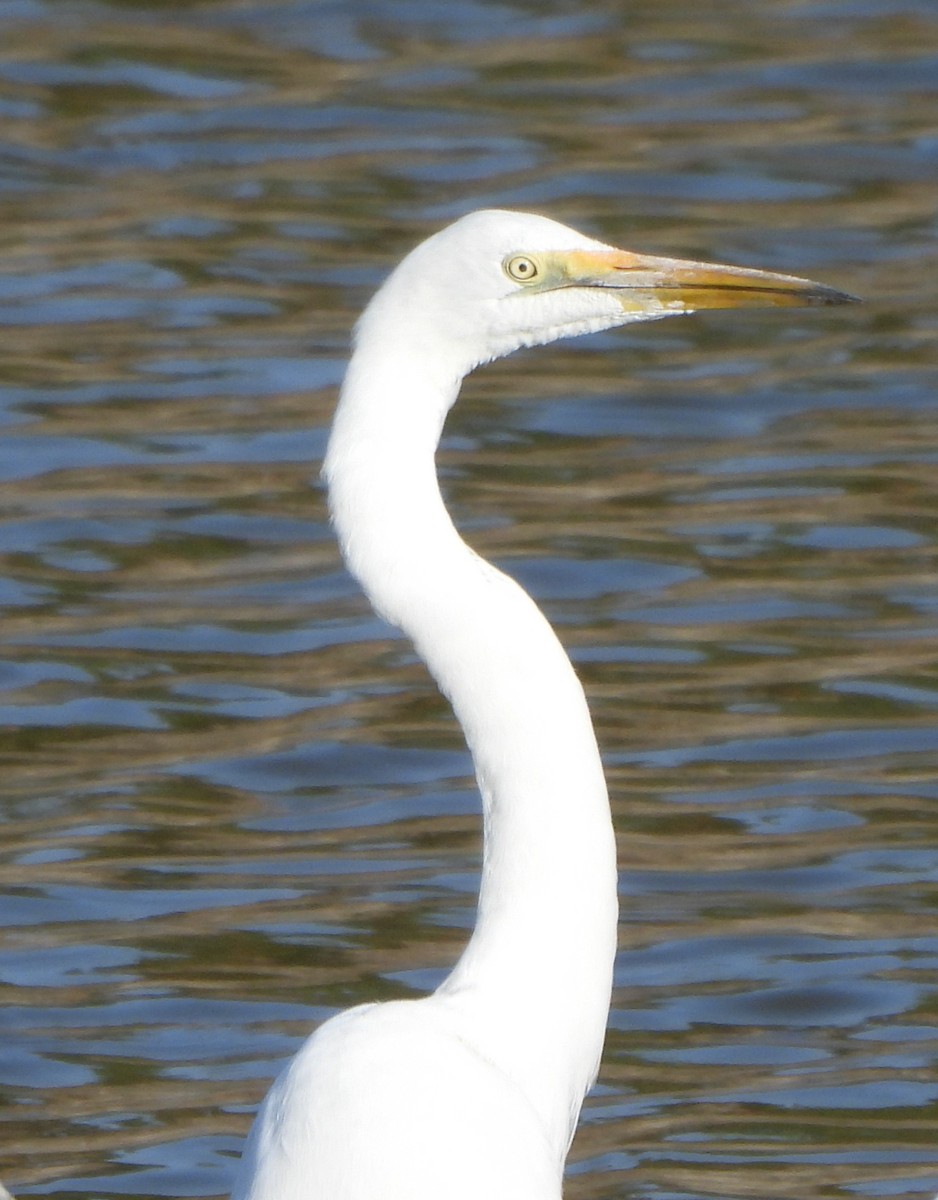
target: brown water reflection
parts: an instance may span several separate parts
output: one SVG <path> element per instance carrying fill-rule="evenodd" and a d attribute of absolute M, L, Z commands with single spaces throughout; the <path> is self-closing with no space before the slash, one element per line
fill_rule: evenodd
<path fill-rule="evenodd" d="M 476 802 L 459 733 L 408 648 L 375 620 L 339 565 L 314 478 L 353 317 L 382 273 L 415 240 L 460 211 L 486 204 L 536 208 L 624 245 L 801 272 L 867 297 L 851 311 L 675 321 L 523 355 L 477 375 L 453 417 L 440 462 L 455 514 L 476 547 L 514 572 L 542 601 L 585 677 L 608 763 L 621 849 L 624 923 L 608 1054 L 573 1152 L 568 1196 L 926 1196 L 938 1189 L 936 1030 L 936 475 L 935 92 L 938 28 L 931 3 L 629 4 L 239 5 L 221 3 L 0 5 L 0 228 L 2 232 L 0 514 L 2 857 L 0 869 L 0 1177 L 22 1194 L 188 1196 L 224 1194 L 251 1110 L 298 1039 L 333 1007 L 425 989 L 453 962 L 472 920 L 478 845 Z"/>

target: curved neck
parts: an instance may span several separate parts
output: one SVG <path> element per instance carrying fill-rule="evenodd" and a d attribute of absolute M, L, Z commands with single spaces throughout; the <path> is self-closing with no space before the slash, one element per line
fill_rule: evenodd
<path fill-rule="evenodd" d="M 603 772 L 582 688 L 556 636 L 535 604 L 518 585 L 477 556 L 457 535 L 440 496 L 433 457 L 445 414 L 456 395 L 461 379 L 427 380 L 416 363 L 390 371 L 364 347 L 356 353 L 344 385 L 324 467 L 334 524 L 349 568 L 359 579 L 377 611 L 408 634 L 457 715 L 472 754 L 484 805 L 484 854 L 477 923 L 466 951 L 433 1000 L 459 1016 L 460 1026 L 487 1058 L 515 1079 L 541 1113 L 558 1152 L 564 1155 L 583 1097 L 597 1070 L 608 1011 L 617 922 L 615 849 Z"/>

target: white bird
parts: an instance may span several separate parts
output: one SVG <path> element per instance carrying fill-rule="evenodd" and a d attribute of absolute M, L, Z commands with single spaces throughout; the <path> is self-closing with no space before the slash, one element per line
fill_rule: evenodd
<path fill-rule="evenodd" d="M 559 1200 L 567 1152 L 585 1093 L 597 1075 L 609 1006 L 618 917 L 615 842 L 602 766 L 582 687 L 552 628 L 525 591 L 464 544 L 443 505 L 433 461 L 445 418 L 470 370 L 519 348 L 701 308 L 842 303 L 849 297 L 805 280 L 753 270 L 645 256 L 617 250 L 543 217 L 506 211 L 480 211 L 467 216 L 422 243 L 400 263 L 368 306 L 359 323 L 324 462 L 332 518 L 344 556 L 378 613 L 407 633 L 457 715 L 473 757 L 484 813 L 484 854 L 476 926 L 457 965 L 432 996 L 359 1006 L 333 1017 L 313 1033 L 271 1087 L 246 1144 L 233 1200 Z"/>

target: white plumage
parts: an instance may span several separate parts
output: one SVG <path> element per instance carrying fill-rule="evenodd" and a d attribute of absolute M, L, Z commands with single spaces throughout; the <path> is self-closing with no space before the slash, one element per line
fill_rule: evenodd
<path fill-rule="evenodd" d="M 391 275 L 361 317 L 324 464 L 333 519 L 345 559 L 379 613 L 406 632 L 454 708 L 472 753 L 483 803 L 485 844 L 477 924 L 463 956 L 436 993 L 418 1000 L 361 1006 L 330 1019 L 311 1036 L 270 1089 L 245 1148 L 234 1200 L 559 1200 L 565 1158 L 585 1093 L 596 1076 L 609 1006 L 617 920 L 615 846 L 603 772 L 582 688 L 558 640 L 537 607 L 518 585 L 476 555 L 459 537 L 444 507 L 435 474 L 434 451 L 463 377 L 476 366 L 525 346 L 703 307 L 840 302 L 843 295 L 793 277 L 636 255 L 613 249 L 543 217 L 489 210 L 469 215 L 417 247 Z"/>

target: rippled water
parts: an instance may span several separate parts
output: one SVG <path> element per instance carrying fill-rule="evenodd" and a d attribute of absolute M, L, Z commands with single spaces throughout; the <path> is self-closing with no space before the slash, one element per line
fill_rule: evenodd
<path fill-rule="evenodd" d="M 621 245 L 803 273 L 867 297 L 862 309 L 705 316 L 622 331 L 521 356 L 472 378 L 450 424 L 440 463 L 453 509 L 474 546 L 518 575 L 557 623 L 587 685 L 609 769 L 623 867 L 621 950 L 606 1061 L 572 1153 L 568 1197 L 924 1197 L 938 1189 L 938 377 L 936 273 L 938 14 L 931 0 L 522 3 L 8 2 L 0 5 L 1 547 L 0 1176 L 22 1196 L 212 1196 L 226 1193 L 249 1117 L 277 1068 L 315 1021 L 356 1000 L 419 994 L 455 959 L 472 919 L 478 857 L 477 802 L 458 730 L 409 648 L 374 618 L 339 564 L 314 478 L 354 315 L 388 266 L 417 239 L 469 207 L 533 207 Z"/>

